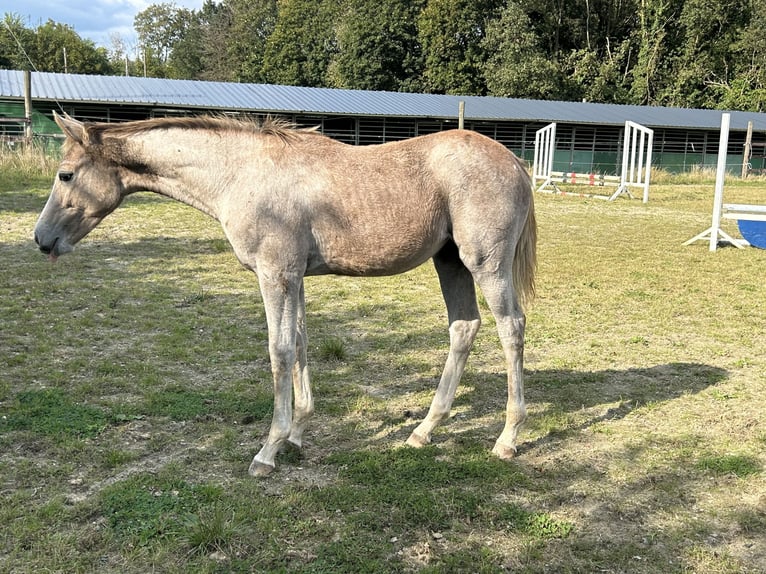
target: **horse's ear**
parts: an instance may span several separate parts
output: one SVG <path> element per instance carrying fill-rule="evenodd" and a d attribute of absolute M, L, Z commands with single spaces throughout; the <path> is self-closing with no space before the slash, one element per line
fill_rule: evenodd
<path fill-rule="evenodd" d="M 56 123 L 62 130 L 65 135 L 70 138 L 81 144 L 86 144 L 88 139 L 86 130 L 83 123 L 71 117 L 67 114 L 61 115 L 54 111 L 54 119 Z"/>

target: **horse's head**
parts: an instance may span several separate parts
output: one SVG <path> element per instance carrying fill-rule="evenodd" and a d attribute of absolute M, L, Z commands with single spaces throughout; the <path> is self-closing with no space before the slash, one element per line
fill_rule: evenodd
<path fill-rule="evenodd" d="M 50 196 L 36 224 L 34 236 L 40 250 L 54 260 L 60 255 L 72 251 L 74 245 L 96 227 L 100 221 L 120 204 L 123 193 L 117 165 L 109 161 L 100 142 L 91 141 L 87 125 L 66 116 L 60 116 L 54 113 L 54 119 L 66 136 L 64 156 L 57 173 Z"/>

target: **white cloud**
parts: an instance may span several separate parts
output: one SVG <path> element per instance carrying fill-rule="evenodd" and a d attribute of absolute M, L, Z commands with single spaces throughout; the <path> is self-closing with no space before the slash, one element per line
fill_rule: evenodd
<path fill-rule="evenodd" d="M 50 0 L 27 0 L 23 2 L 15 2 L 13 7 L 7 7 L 7 0 L 0 0 L 0 14 L 11 13 L 20 16 L 27 26 L 36 27 L 50 20 L 71 26 L 81 38 L 93 40 L 98 46 L 110 47 L 112 34 L 119 34 L 128 44 L 135 43 L 135 34 L 133 26 L 135 15 L 153 4 L 160 4 L 162 0 L 155 2 L 144 0 L 67 0 L 63 2 L 50 2 Z M 203 0 L 170 0 L 178 7 L 184 7 L 197 10 L 201 8 Z"/>

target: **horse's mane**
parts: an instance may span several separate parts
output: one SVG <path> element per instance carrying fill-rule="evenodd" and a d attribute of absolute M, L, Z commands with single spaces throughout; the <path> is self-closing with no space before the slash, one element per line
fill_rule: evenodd
<path fill-rule="evenodd" d="M 98 141 L 106 137 L 127 137 L 144 133 L 151 130 L 172 129 L 202 130 L 216 132 L 230 132 L 251 133 L 276 137 L 285 142 L 293 141 L 301 134 L 316 132 L 316 128 L 300 128 L 293 123 L 284 119 L 268 116 L 264 119 L 252 118 L 236 118 L 220 115 L 203 115 L 186 117 L 168 118 L 157 118 L 120 123 L 95 123 L 87 124 L 87 130 L 89 137 L 92 141 Z"/>

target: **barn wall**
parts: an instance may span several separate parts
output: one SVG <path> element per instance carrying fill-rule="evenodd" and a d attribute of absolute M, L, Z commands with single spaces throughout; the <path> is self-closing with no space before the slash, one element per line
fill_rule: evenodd
<path fill-rule="evenodd" d="M 622 155 L 623 126 L 587 125 L 558 123 L 553 170 L 582 173 L 619 174 Z M 395 141 L 457 127 L 455 119 L 378 117 L 362 116 L 325 116 L 295 113 L 286 118 L 301 126 L 318 126 L 322 133 L 349 144 L 366 145 Z M 652 165 L 676 173 L 702 169 L 716 169 L 718 149 L 718 131 L 705 130 L 655 129 Z M 204 111 L 199 109 L 150 107 L 137 105 L 93 104 L 36 102 L 33 117 L 33 131 L 39 139 L 59 133 L 51 119 L 53 110 L 62 111 L 82 120 L 99 121 L 127 121 L 155 117 L 193 115 Z M 484 121 L 466 119 L 465 126 L 501 142 L 524 160 L 531 162 L 534 154 L 535 132 L 548 122 Z M 732 173 L 740 174 L 743 156 L 745 132 L 732 131 L 729 138 L 727 167 Z M 766 172 L 766 133 L 753 133 L 752 172 L 761 173 Z M 23 117 L 23 103 L 0 100 L 0 118 Z M 0 122 L 0 138 L 11 140 L 17 137 L 20 124 Z"/>

